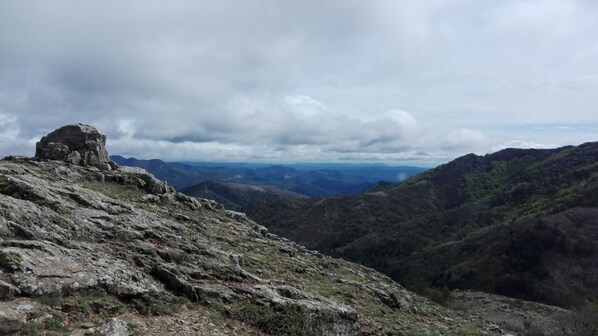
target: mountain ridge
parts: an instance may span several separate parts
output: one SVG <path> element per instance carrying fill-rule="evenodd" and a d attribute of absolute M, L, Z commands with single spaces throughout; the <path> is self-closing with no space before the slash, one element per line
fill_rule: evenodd
<path fill-rule="evenodd" d="M 368 265 L 415 289 L 423 283 L 433 287 L 470 288 L 568 306 L 587 299 L 598 299 L 594 283 L 596 266 L 580 267 L 574 277 L 587 279 L 588 285 L 570 275 L 558 274 L 559 267 L 549 264 L 554 256 L 566 255 L 584 234 L 598 231 L 596 224 L 583 208 L 593 211 L 598 205 L 598 142 L 545 150 L 507 149 L 483 156 L 469 154 L 415 176 L 401 184 L 377 193 L 306 200 L 276 201 L 254 205 L 243 209 L 252 218 L 267 226 L 274 232 L 326 253 Z M 502 238 L 514 244 L 498 245 L 500 254 L 490 259 L 490 251 L 482 249 L 485 244 Z M 585 219 L 586 229 L 569 225 L 571 213 Z M 537 250 L 520 248 L 515 242 L 540 241 Z M 580 250 L 598 251 L 598 246 L 592 241 L 580 243 Z M 574 253 L 566 260 L 573 265 L 590 262 L 583 256 L 576 260 Z M 555 240 L 545 233 L 545 227 L 560 233 Z M 554 280 L 563 276 L 575 285 L 569 286 L 566 281 Z M 483 251 L 487 255 L 477 256 L 474 251 Z M 493 266 L 495 270 L 487 270 L 484 264 Z M 546 224 L 535 225 L 545 217 Z M 511 266 L 519 261 L 520 266 Z"/>
<path fill-rule="evenodd" d="M 308 196 L 280 189 L 270 186 L 260 186 L 228 182 L 205 181 L 193 186 L 179 190 L 186 195 L 214 200 L 223 205 L 226 209 L 235 210 L 239 210 L 248 205 L 253 203 L 272 200 L 285 199 L 303 199 L 308 198 Z"/>
<path fill-rule="evenodd" d="M 117 155 L 110 157 L 119 164 L 144 168 L 160 179 L 166 181 L 178 189 L 187 188 L 206 181 L 229 183 L 239 183 L 253 185 L 270 186 L 311 197 L 359 193 L 383 179 L 398 182 L 426 169 L 407 166 L 399 166 L 401 167 L 360 165 L 332 169 L 326 165 L 314 167 L 317 169 L 297 169 L 290 166 L 280 165 L 273 165 L 254 167 L 245 167 L 236 164 L 230 167 L 221 167 L 212 164 L 206 167 L 177 163 L 170 163 L 155 159 L 151 160 L 139 160 L 132 158 L 127 159 Z"/>

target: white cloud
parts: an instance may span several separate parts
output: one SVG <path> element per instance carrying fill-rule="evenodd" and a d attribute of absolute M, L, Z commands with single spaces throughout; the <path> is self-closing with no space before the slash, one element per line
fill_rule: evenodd
<path fill-rule="evenodd" d="M 0 139 L 8 140 L 17 138 L 19 134 L 19 128 L 16 116 L 4 113 L 0 113 Z"/>
<path fill-rule="evenodd" d="M 509 148 L 532 149 L 544 149 L 558 147 L 555 145 L 541 144 L 519 140 L 511 140 L 511 141 L 504 143 L 503 143 L 492 148 L 492 151 L 498 151 L 502 149 Z"/>
<path fill-rule="evenodd" d="M 513 139 L 534 143 L 566 144 L 592 140 L 592 133 L 574 130 L 553 140 L 550 134 L 528 132 L 533 126 L 597 124 L 598 79 L 598 5 L 584 0 L 541 0 L 485 2 L 474 0 L 377 1 L 373 2 L 335 0 L 329 1 L 274 2 L 261 0 L 237 1 L 179 1 L 167 4 L 153 0 L 138 4 L 113 0 L 78 3 L 60 0 L 47 3 L 0 2 L 0 110 L 17 118 L 3 123 L 19 130 L 9 136 L 19 146 L 3 145 L 1 153 L 23 150 L 27 141 L 67 123 L 82 122 L 99 126 L 115 143 L 113 153 L 130 152 L 146 157 L 211 160 L 229 155 L 237 160 L 263 158 L 330 160 L 352 157 L 361 160 L 443 160 L 472 151 L 481 154 Z M 513 125 L 531 125 L 514 135 Z"/>
<path fill-rule="evenodd" d="M 475 150 L 486 149 L 488 145 L 488 141 L 485 136 L 480 133 L 480 132 L 467 129 L 462 129 L 450 132 L 446 135 L 440 137 L 440 147 L 449 150 L 453 150 L 458 148 L 468 150 Z"/>
<path fill-rule="evenodd" d="M 34 149 L 29 141 L 19 138 L 20 132 L 18 122 L 18 118 L 14 115 L 0 112 L 0 158 L 12 154 L 25 154 L 32 156 Z"/>
<path fill-rule="evenodd" d="M 118 122 L 118 127 L 117 125 L 118 130 L 122 135 L 125 138 L 129 139 L 133 137 L 135 133 L 136 129 L 135 124 L 135 120 L 131 119 L 119 119 Z"/>

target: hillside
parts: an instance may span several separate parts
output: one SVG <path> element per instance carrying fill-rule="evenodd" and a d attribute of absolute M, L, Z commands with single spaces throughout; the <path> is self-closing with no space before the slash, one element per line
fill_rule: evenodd
<path fill-rule="evenodd" d="M 495 325 L 440 306 L 408 291 L 389 278 L 367 267 L 326 256 L 279 237 L 239 213 L 225 210 L 216 202 L 185 196 L 140 168 L 121 167 L 106 159 L 103 143 L 106 138 L 88 125 L 73 125 L 57 130 L 38 143 L 38 158 L 8 157 L 0 161 L 0 334 L 5 335 L 173 335 L 455 335 L 497 335 L 504 332 Z M 64 137 L 76 135 L 83 141 L 73 146 L 64 144 Z"/>
<path fill-rule="evenodd" d="M 425 292 L 427 286 L 482 290 L 505 295 L 567 306 L 589 300 L 598 300 L 598 264 L 595 257 L 598 251 L 598 143 L 588 143 L 575 147 L 571 146 L 551 150 L 509 149 L 483 156 L 467 155 L 414 177 L 400 185 L 354 196 L 329 197 L 311 200 L 276 201 L 254 205 L 244 209 L 250 217 L 268 227 L 274 232 L 317 250 L 364 264 L 383 272 L 411 288 Z"/>
<path fill-rule="evenodd" d="M 112 160 L 121 165 L 139 167 L 144 169 L 178 189 L 191 187 L 202 182 L 219 182 L 245 184 L 260 186 L 269 186 L 299 194 L 314 197 L 360 193 L 381 180 L 385 180 L 397 183 L 426 169 L 406 166 L 400 167 L 377 165 L 336 165 L 328 164 L 296 165 L 297 167 L 286 165 L 262 166 L 257 165 L 227 164 L 218 165 L 214 164 L 171 163 L 158 160 L 140 160 L 118 156 L 111 156 Z"/>
<path fill-rule="evenodd" d="M 266 201 L 289 199 L 305 199 L 309 197 L 295 193 L 269 186 L 258 186 L 246 184 L 221 182 L 206 181 L 190 187 L 185 188 L 180 190 L 181 193 L 191 196 L 214 200 L 223 205 L 226 209 L 235 210 L 239 210 L 244 207 L 254 203 Z"/>

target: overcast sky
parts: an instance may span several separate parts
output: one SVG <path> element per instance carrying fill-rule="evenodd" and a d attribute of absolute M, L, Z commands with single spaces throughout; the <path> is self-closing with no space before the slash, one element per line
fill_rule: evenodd
<path fill-rule="evenodd" d="M 79 122 L 92 124 L 108 135 L 109 154 L 169 160 L 222 161 L 378 161 L 398 163 L 439 163 L 471 152 L 483 154 L 507 147 L 552 147 L 598 140 L 598 0 L 425 0 L 353 1 L 349 0 L 269 1 L 250 0 L 242 1 L 0 1 L 0 156 L 11 154 L 33 155 L 36 140 L 61 125 Z"/>

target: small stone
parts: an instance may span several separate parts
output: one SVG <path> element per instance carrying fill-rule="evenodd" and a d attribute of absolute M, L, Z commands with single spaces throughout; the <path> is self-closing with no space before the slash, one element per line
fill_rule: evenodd
<path fill-rule="evenodd" d="M 268 229 L 265 227 L 258 224 L 256 224 L 253 229 L 258 232 L 263 236 L 265 237 L 268 232 Z"/>
<path fill-rule="evenodd" d="M 108 320 L 103 325 L 98 328 L 95 334 L 97 336 L 128 336 L 129 332 L 127 326 L 125 322 L 117 318 L 112 318 Z"/>
<path fill-rule="evenodd" d="M 92 323 L 82 323 L 81 326 L 82 329 L 90 329 L 94 327 L 94 324 Z"/>
<path fill-rule="evenodd" d="M 97 164 L 97 166 L 100 170 L 105 171 L 111 171 L 112 169 L 111 165 L 110 164 L 105 162 L 100 162 L 102 163 Z"/>
<path fill-rule="evenodd" d="M 160 201 L 160 197 L 156 195 L 151 194 L 147 194 L 142 196 L 141 195 L 140 201 L 146 203 L 156 203 Z"/>
<path fill-rule="evenodd" d="M 147 185 L 147 184 L 143 179 L 139 178 L 137 178 L 137 185 L 140 189 L 144 189 Z"/>

